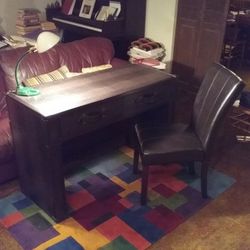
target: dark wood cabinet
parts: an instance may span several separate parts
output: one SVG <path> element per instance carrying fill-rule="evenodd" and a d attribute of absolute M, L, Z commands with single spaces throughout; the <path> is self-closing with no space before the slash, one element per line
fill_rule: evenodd
<path fill-rule="evenodd" d="M 196 82 L 201 80 L 209 66 L 214 62 L 220 61 L 227 15 L 229 6 L 229 0 L 179 0 L 178 7 L 175 42 L 173 62 L 173 72 L 185 80 L 193 81 Z"/>
<path fill-rule="evenodd" d="M 250 9 L 250 0 L 230 0 L 230 9 L 234 11 L 238 11 L 236 12 L 248 10 Z"/>
<path fill-rule="evenodd" d="M 101 6 L 109 4 L 109 1 L 103 0 L 97 0 L 95 6 L 91 19 L 84 18 L 79 16 L 80 4 L 76 5 L 74 10 L 73 15 L 67 15 L 63 14 L 60 10 L 47 9 L 46 11 L 47 19 L 54 22 L 58 28 L 63 29 L 63 41 L 68 42 L 90 36 L 103 36 L 108 38 L 112 40 L 114 44 L 116 52 L 116 56 L 123 59 L 127 59 L 127 50 L 130 44 L 130 42 L 134 40 L 144 36 L 145 28 L 146 0 L 118 0 L 121 4 L 121 11 L 119 16 L 116 20 L 100 21 L 95 20 L 95 13 L 99 10 Z"/>

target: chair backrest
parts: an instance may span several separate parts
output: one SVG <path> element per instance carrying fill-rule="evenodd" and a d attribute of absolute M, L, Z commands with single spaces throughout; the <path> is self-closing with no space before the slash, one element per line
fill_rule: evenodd
<path fill-rule="evenodd" d="M 215 133 L 215 129 L 219 126 L 220 122 L 232 105 L 239 95 L 241 91 L 245 85 L 239 77 L 231 71 L 220 64 L 214 64 L 207 72 L 202 82 L 199 90 L 195 99 L 193 108 L 192 125 L 194 128 L 203 145 L 204 149 L 209 150 L 208 148 Z"/>

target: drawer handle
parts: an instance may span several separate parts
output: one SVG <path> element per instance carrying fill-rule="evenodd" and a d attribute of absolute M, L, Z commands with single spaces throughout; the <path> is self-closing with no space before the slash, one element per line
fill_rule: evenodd
<path fill-rule="evenodd" d="M 157 99 L 156 96 L 157 98 L 157 94 L 154 92 L 150 93 L 147 93 L 140 96 L 135 99 L 135 103 L 151 104 L 152 104 L 156 103 Z"/>
<path fill-rule="evenodd" d="M 93 123 L 98 121 L 104 118 L 105 117 L 104 113 L 97 111 L 96 112 L 86 113 L 85 113 L 80 117 L 79 122 L 83 125 L 90 123 Z"/>

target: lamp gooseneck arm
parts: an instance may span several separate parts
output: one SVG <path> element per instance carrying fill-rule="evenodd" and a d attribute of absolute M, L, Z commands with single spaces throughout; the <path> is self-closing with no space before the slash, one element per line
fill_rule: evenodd
<path fill-rule="evenodd" d="M 40 93 L 39 89 L 30 87 L 28 86 L 23 86 L 23 84 L 19 81 L 18 76 L 19 66 L 22 61 L 24 57 L 30 53 L 35 52 L 41 53 L 45 52 L 54 46 L 60 41 L 60 37 L 59 37 L 53 33 L 49 32 L 43 32 L 41 33 L 40 33 L 37 39 L 36 45 L 32 47 L 23 54 L 17 61 L 14 74 L 15 74 L 16 88 L 16 95 L 23 96 L 34 96 L 39 94 Z"/>
<path fill-rule="evenodd" d="M 15 72 L 16 88 L 16 94 L 20 96 L 34 96 L 39 94 L 41 92 L 37 89 L 35 89 L 31 87 L 25 86 L 23 86 L 21 82 L 19 82 L 18 76 L 19 66 L 22 61 L 24 57 L 30 53 L 35 51 L 35 49 L 36 48 L 32 47 L 22 55 L 21 56 L 17 61 L 15 68 Z"/>
<path fill-rule="evenodd" d="M 19 81 L 18 76 L 19 66 L 24 57 L 28 54 L 32 52 L 33 51 L 29 50 L 25 52 L 18 60 L 15 67 L 15 79 L 17 87 L 17 88 L 21 88 L 23 87 L 21 83 Z"/>

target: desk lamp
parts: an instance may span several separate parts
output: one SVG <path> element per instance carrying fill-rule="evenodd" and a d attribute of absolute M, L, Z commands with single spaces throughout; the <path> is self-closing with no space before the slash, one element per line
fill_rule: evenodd
<path fill-rule="evenodd" d="M 34 88 L 30 87 L 23 86 L 23 84 L 19 82 L 18 77 L 19 66 L 21 62 L 25 57 L 27 55 L 34 52 L 42 53 L 47 51 L 53 47 L 60 41 L 60 37 L 55 34 L 50 32 L 45 31 L 41 33 L 40 33 L 37 39 L 36 44 L 23 54 L 18 60 L 15 69 L 16 90 L 16 94 L 22 96 L 34 96 L 39 94 L 40 92 L 39 90 Z"/>

